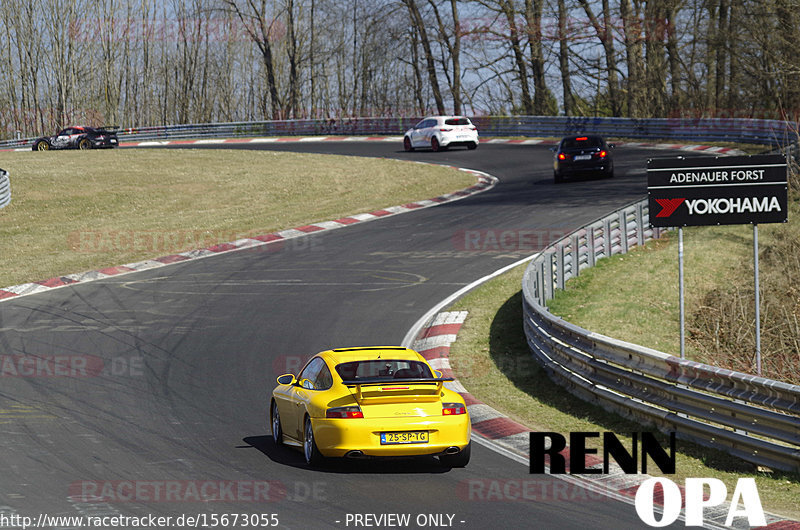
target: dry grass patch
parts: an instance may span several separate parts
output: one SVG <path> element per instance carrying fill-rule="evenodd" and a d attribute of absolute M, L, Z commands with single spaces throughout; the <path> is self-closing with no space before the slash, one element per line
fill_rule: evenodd
<path fill-rule="evenodd" d="M 100 151 L 30 152 L 3 153 L 0 166 L 11 172 L 12 203 L 0 212 L 0 236 L 5 252 L 0 253 L 0 287 L 145 259 L 345 216 L 427 198 L 473 185 L 474 176 L 447 168 L 368 158 L 242 150 L 207 150 L 121 149 Z"/>

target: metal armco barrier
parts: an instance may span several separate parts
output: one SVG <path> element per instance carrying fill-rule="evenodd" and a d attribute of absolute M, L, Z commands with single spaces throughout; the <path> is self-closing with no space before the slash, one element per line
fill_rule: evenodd
<path fill-rule="evenodd" d="M 472 119 L 483 137 L 511 136 L 556 137 L 573 134 L 593 133 L 617 138 L 658 139 L 695 142 L 726 141 L 782 146 L 797 140 L 796 124 L 775 120 L 724 118 L 669 118 L 647 119 L 592 117 L 508 116 L 478 116 Z M 117 133 L 121 141 L 163 140 L 189 138 L 212 138 L 313 135 L 401 135 L 422 117 L 366 118 L 318 119 L 173 125 L 122 129 Z M 23 147 L 32 145 L 35 138 L 0 141 L 0 147 Z"/>
<path fill-rule="evenodd" d="M 623 208 L 561 239 L 537 255 L 528 266 L 523 279 L 524 327 L 530 349 L 552 379 L 578 396 L 636 421 L 655 426 L 664 432 L 675 431 L 679 437 L 707 447 L 718 449 L 752 463 L 786 471 L 800 471 L 800 386 L 793 385 L 685 360 L 658 351 L 617 340 L 580 328 L 549 313 L 545 303 L 553 297 L 554 289 L 563 288 L 568 279 L 579 274 L 582 268 L 593 266 L 598 258 L 627 252 L 629 248 L 661 235 L 658 229 L 649 228 L 647 200 Z"/>

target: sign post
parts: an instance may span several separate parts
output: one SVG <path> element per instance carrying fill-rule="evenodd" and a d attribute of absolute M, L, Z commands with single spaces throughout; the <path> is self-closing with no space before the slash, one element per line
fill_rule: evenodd
<path fill-rule="evenodd" d="M 756 345 L 756 366 L 761 376 L 760 305 L 757 225 L 761 223 L 782 223 L 788 221 L 787 163 L 784 155 L 757 155 L 759 156 L 669 158 L 649 160 L 647 169 L 650 223 L 654 227 L 679 227 L 679 258 L 681 358 L 684 357 L 683 235 L 681 228 L 687 226 L 742 224 L 753 224 L 754 242 Z"/>
<path fill-rule="evenodd" d="M 678 227 L 679 247 L 679 296 L 680 336 L 680 358 L 685 359 L 685 302 L 684 279 L 684 254 L 683 231 L 683 227 Z"/>
<path fill-rule="evenodd" d="M 761 343 L 760 310 L 760 292 L 759 269 L 759 256 L 758 233 L 758 224 L 754 222 L 753 227 L 754 249 L 754 274 L 755 296 L 755 315 L 756 327 L 755 334 L 756 356 L 757 375 L 761 376 Z"/>

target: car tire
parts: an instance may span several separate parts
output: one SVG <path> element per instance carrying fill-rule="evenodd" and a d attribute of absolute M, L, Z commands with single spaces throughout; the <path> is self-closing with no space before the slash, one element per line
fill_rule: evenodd
<path fill-rule="evenodd" d="M 47 151 L 51 149 L 50 143 L 46 140 L 39 140 L 33 144 L 32 149 L 34 151 Z"/>
<path fill-rule="evenodd" d="M 414 148 L 409 137 L 404 137 L 403 143 L 404 149 L 407 152 L 413 152 Z"/>
<path fill-rule="evenodd" d="M 442 149 L 438 140 L 435 136 L 431 140 L 431 147 L 434 152 L 438 152 Z"/>
<path fill-rule="evenodd" d="M 271 432 L 273 437 L 274 443 L 278 446 L 283 446 L 283 434 L 281 425 L 279 412 L 277 407 L 277 403 L 273 400 L 271 406 L 271 413 L 270 418 Z"/>
<path fill-rule="evenodd" d="M 79 140 L 78 145 L 78 149 L 83 150 L 87 150 L 92 148 L 92 146 L 91 141 L 87 138 L 83 138 Z"/>
<path fill-rule="evenodd" d="M 309 466 L 317 467 L 323 464 L 325 460 L 325 458 L 320 452 L 317 447 L 313 431 L 313 427 L 310 418 L 306 417 L 305 419 L 303 448 L 306 462 Z"/>
<path fill-rule="evenodd" d="M 478 143 L 477 142 L 467 143 L 467 147 L 469 150 L 473 150 L 477 149 L 478 145 Z"/>
<path fill-rule="evenodd" d="M 448 468 L 463 468 L 469 463 L 471 454 L 471 442 L 469 442 L 467 446 L 457 454 L 449 455 L 439 455 L 439 460 L 441 465 Z"/>

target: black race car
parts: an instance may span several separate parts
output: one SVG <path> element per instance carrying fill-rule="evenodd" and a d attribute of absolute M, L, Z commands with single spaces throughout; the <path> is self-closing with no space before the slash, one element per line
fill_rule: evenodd
<path fill-rule="evenodd" d="M 75 126 L 65 128 L 53 136 L 43 137 L 38 139 L 33 143 L 32 148 L 35 151 L 44 151 L 52 149 L 82 149 L 105 148 L 112 148 L 118 146 L 118 141 L 116 131 L 97 128 Z"/>
<path fill-rule="evenodd" d="M 614 164 L 612 154 L 613 144 L 608 144 L 602 137 L 590 135 L 586 136 L 570 136 L 562 139 L 557 148 L 554 148 L 554 183 L 562 182 L 565 176 L 580 175 L 598 175 L 611 178 L 614 174 Z"/>

